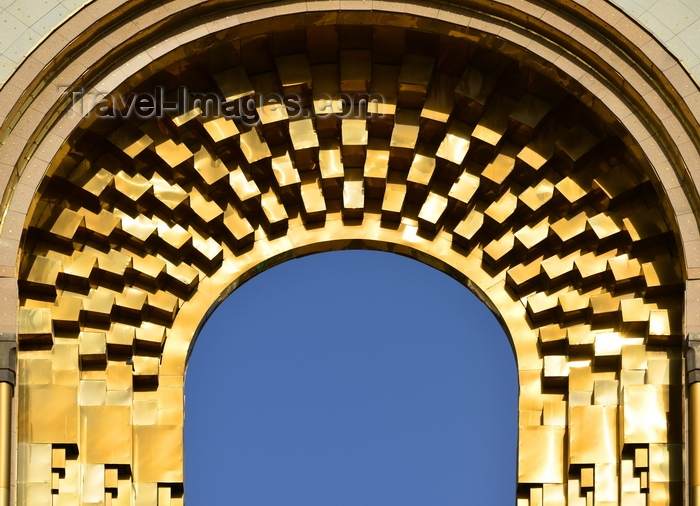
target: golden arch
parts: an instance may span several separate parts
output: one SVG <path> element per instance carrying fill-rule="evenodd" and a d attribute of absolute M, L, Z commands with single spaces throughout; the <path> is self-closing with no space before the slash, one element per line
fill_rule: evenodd
<path fill-rule="evenodd" d="M 397 13 L 395 3 L 376 6 L 383 14 L 347 10 L 306 13 L 307 4 L 214 14 L 189 26 L 180 24 L 209 5 L 173 12 L 127 10 L 104 40 L 114 48 L 107 57 L 78 51 L 79 36 L 40 77 L 56 84 L 88 85 L 98 91 L 125 92 L 152 84 L 170 73 L 174 83 L 200 84 L 201 72 L 191 70 L 204 59 L 220 93 L 270 91 L 267 72 L 277 72 L 280 87 L 309 95 L 315 81 L 355 94 L 388 83 L 385 117 L 321 121 L 264 120 L 258 130 L 235 124 L 209 124 L 194 113 L 114 129 L 91 117 L 63 114 L 68 98 L 37 80 L 6 120 L 3 151 L 11 165 L 2 233 L 7 251 L 21 253 L 17 279 L 13 259 L 5 264 L 19 282 L 19 313 L 7 333 L 19 335 L 18 503 L 43 504 L 53 500 L 107 504 L 179 504 L 182 490 L 182 379 L 189 348 L 200 322 L 221 297 L 265 265 L 310 252 L 349 247 L 371 247 L 411 255 L 439 267 L 471 287 L 497 310 L 514 342 L 520 374 L 519 500 L 527 504 L 676 502 L 682 493 L 682 415 L 681 335 L 696 326 L 692 312 L 684 312 L 683 287 L 692 285 L 697 192 L 691 183 L 697 123 L 683 97 L 682 76 L 659 72 L 659 54 L 631 53 L 629 38 L 574 2 L 532 19 L 533 4 L 516 10 L 495 2 L 471 8 L 414 6 L 412 12 Z M 309 80 L 285 80 L 285 68 L 308 70 Z M 449 106 L 435 91 L 447 89 L 461 87 Z M 237 45 L 241 61 L 216 54 Z M 315 54 L 336 42 L 335 59 Z M 590 426 L 601 431 L 593 443 L 585 440 Z M 369 55 L 381 68 L 363 72 Z M 597 32 L 583 30 L 590 15 Z M 611 39 L 619 52 L 605 54 Z M 266 52 L 269 62 L 254 60 Z"/>

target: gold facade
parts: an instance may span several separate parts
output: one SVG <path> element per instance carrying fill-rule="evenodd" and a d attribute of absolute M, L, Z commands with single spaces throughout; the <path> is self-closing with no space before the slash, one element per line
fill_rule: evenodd
<path fill-rule="evenodd" d="M 439 268 L 475 292 L 499 317 L 512 343 L 519 373 L 518 505 L 668 505 L 684 501 L 685 465 L 683 345 L 686 271 L 675 218 L 658 177 L 623 124 L 526 51 L 503 47 L 474 29 L 460 30 L 410 15 L 320 12 L 255 24 L 246 30 L 224 30 L 183 43 L 115 90 L 124 95 L 162 86 L 172 100 L 180 86 L 233 100 L 294 94 L 300 98 L 302 115 L 258 102 L 253 126 L 236 118 L 212 117 L 195 104 L 161 118 L 109 120 L 86 116 L 53 156 L 27 214 L 19 263 L 17 475 L 17 505 L 175 505 L 183 503 L 183 386 L 187 357 L 202 323 L 219 302 L 250 277 L 285 260 L 312 253 L 347 248 L 370 248 L 406 255 Z M 366 96 L 382 98 L 363 108 L 360 100 Z M 111 106 L 126 111 L 115 92 Z"/>

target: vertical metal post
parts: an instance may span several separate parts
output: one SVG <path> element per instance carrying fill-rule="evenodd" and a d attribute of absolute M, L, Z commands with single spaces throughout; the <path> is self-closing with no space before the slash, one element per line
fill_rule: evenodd
<path fill-rule="evenodd" d="M 689 385 L 689 442 L 690 488 L 691 504 L 694 506 L 700 505 L 700 466 L 698 461 L 700 456 L 700 382 L 697 381 Z"/>
<path fill-rule="evenodd" d="M 12 405 L 16 375 L 16 335 L 3 333 L 0 337 L 0 506 L 10 506 L 10 501 L 12 449 Z"/>
<path fill-rule="evenodd" d="M 686 346 L 686 379 L 688 391 L 688 444 L 689 488 L 690 502 L 692 506 L 700 506 L 700 335 L 692 334 L 687 337 Z"/>
<path fill-rule="evenodd" d="M 13 385 L 6 382 L 0 382 L 0 506 L 9 506 L 10 502 L 11 459 L 11 438 Z"/>

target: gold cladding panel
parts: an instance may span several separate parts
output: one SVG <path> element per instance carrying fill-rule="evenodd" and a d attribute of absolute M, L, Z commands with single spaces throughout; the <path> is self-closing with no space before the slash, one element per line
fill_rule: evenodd
<path fill-rule="evenodd" d="M 61 185 L 42 184 L 25 231 L 28 238 L 20 266 L 18 495 L 22 504 L 178 505 L 183 477 L 183 385 L 186 360 L 199 324 L 218 301 L 262 269 L 300 255 L 351 247 L 370 248 L 411 256 L 445 271 L 474 290 L 501 318 L 514 347 L 519 373 L 518 505 L 668 504 L 680 480 L 680 337 L 683 285 L 674 248 L 664 246 L 668 228 L 657 199 L 643 183 L 647 179 L 611 128 L 600 128 L 582 104 L 539 94 L 521 72 L 527 65 L 464 40 L 471 57 L 457 70 L 447 40 L 436 41 L 439 59 L 401 51 L 389 58 L 386 48 L 329 50 L 337 59 L 317 53 L 332 44 L 317 29 L 305 31 L 306 52 L 275 49 L 266 62 L 219 63 L 211 79 L 196 80 L 183 66 L 169 67 L 185 84 L 211 83 L 230 101 L 280 89 L 300 95 L 301 117 L 257 107 L 261 120 L 253 127 L 234 118 L 209 118 L 198 108 L 165 119 L 151 119 L 138 128 L 128 121 L 106 134 L 98 128 L 66 145 L 69 156 L 50 177 Z M 388 101 L 342 119 L 341 89 L 349 101 L 380 90 Z M 374 51 L 380 50 L 388 64 L 372 64 Z M 257 40 L 264 47 L 277 47 L 263 34 Z M 396 39 L 413 36 L 401 27 Z M 96 151 L 85 157 L 84 143 Z M 327 99 L 309 95 L 327 91 Z"/>

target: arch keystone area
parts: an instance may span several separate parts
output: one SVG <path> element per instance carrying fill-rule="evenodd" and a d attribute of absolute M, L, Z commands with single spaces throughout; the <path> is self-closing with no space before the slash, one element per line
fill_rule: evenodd
<path fill-rule="evenodd" d="M 183 503 L 183 380 L 188 357 L 199 328 L 217 305 L 241 283 L 273 265 L 306 254 L 348 248 L 376 249 L 410 256 L 444 271 L 475 292 L 498 316 L 512 343 L 519 373 L 518 504 L 679 504 L 697 495 L 700 390 L 696 365 L 698 248 L 698 123 L 694 108 L 698 90 L 677 62 L 645 32 L 605 2 L 530 2 L 465 2 L 461 5 L 383 2 L 338 4 L 322 2 L 248 5 L 212 1 L 189 5 L 97 1 L 89 4 L 49 35 L 0 91 L 3 195 L 0 261 L 4 371 L 0 377 L 0 393 L 9 444 L 3 451 L 5 504 L 177 505 Z"/>

